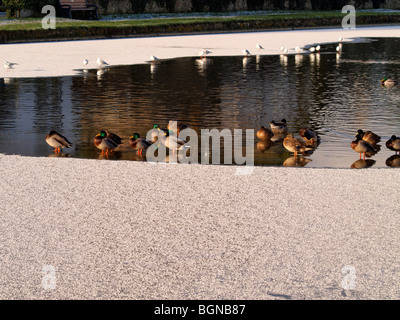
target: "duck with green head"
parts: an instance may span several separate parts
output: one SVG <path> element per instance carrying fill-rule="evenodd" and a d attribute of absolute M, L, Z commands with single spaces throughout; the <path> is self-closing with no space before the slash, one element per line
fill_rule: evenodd
<path fill-rule="evenodd" d="M 113 151 L 115 149 L 121 144 L 122 144 L 122 139 L 117 135 L 113 133 L 111 133 L 107 130 L 101 130 L 95 137 L 94 139 L 94 143 L 97 148 L 101 150 L 103 155 L 104 151 L 107 155 L 109 151 Z"/>
<path fill-rule="evenodd" d="M 166 133 L 164 132 L 168 132 L 168 129 L 164 129 L 160 128 L 158 124 L 155 124 L 153 127 L 152 131 L 151 129 L 151 140 L 149 140 L 153 143 L 157 142 L 159 136 L 162 136 Z"/>
<path fill-rule="evenodd" d="M 179 150 L 189 148 L 189 147 L 184 140 L 180 138 L 173 134 L 174 133 L 170 131 L 166 131 L 162 137 L 160 139 L 161 143 L 165 145 L 166 147 L 170 149 L 175 153 L 176 150 Z"/>
<path fill-rule="evenodd" d="M 385 77 L 381 79 L 381 85 L 387 87 L 392 87 L 398 84 L 398 81 L 393 79 L 390 79 L 386 77 Z"/>
<path fill-rule="evenodd" d="M 128 142 L 129 142 L 129 144 L 133 149 L 137 150 L 138 154 L 138 155 L 143 156 L 143 150 L 147 150 L 152 144 L 153 143 L 143 137 L 140 137 L 139 133 L 134 133 L 130 138 Z"/>

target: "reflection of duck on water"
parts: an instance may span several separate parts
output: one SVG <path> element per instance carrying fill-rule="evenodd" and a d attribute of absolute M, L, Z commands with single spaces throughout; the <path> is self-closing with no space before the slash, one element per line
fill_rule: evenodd
<path fill-rule="evenodd" d="M 356 161 L 351 165 L 351 168 L 358 169 L 366 168 L 370 167 L 375 164 L 376 161 L 371 159 L 363 160 L 365 159 L 360 159 Z"/>
<path fill-rule="evenodd" d="M 287 158 L 283 163 L 283 166 L 286 167 L 303 167 L 313 160 L 307 158 L 301 157 L 293 157 L 295 156 Z"/>
<path fill-rule="evenodd" d="M 400 167 L 400 155 L 394 155 L 390 156 L 385 162 L 387 166 L 392 167 Z"/>
<path fill-rule="evenodd" d="M 274 143 L 270 140 L 261 140 L 259 142 L 258 140 L 256 147 L 258 148 L 256 149 L 262 152 L 260 153 L 262 153 L 270 149 Z"/>
<path fill-rule="evenodd" d="M 123 156 L 122 155 L 120 151 L 114 151 L 111 153 L 100 153 L 98 158 L 99 160 L 106 159 L 115 159 L 113 160 L 119 159 Z"/>

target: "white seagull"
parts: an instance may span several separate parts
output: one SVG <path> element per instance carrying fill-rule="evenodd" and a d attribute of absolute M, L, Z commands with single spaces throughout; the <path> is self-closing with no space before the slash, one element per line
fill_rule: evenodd
<path fill-rule="evenodd" d="M 314 53 L 316 49 L 314 48 L 316 47 L 310 47 L 309 51 L 312 53 Z"/>
<path fill-rule="evenodd" d="M 18 63 L 16 63 L 5 61 L 3 66 L 8 70 L 11 69 L 13 69 L 14 65 L 18 65 Z"/>
<path fill-rule="evenodd" d="M 153 56 L 151 56 L 150 59 L 150 61 L 156 61 L 159 59 L 157 57 Z"/>
<path fill-rule="evenodd" d="M 108 65 L 109 65 L 109 64 L 100 58 L 97 59 L 97 64 L 101 67 Z"/>
<path fill-rule="evenodd" d="M 89 63 L 87 59 L 85 59 L 83 61 L 83 65 L 85 66 L 89 64 L 87 63 Z"/>
<path fill-rule="evenodd" d="M 302 51 L 300 47 L 297 46 L 295 49 L 297 53 L 301 53 L 301 51 Z"/>
<path fill-rule="evenodd" d="M 317 52 L 319 52 L 321 48 L 319 44 L 316 48 Z"/>
<path fill-rule="evenodd" d="M 250 52 L 246 49 L 244 49 L 243 52 L 244 56 L 245 56 L 248 57 L 246 56 L 251 56 Z"/>
<path fill-rule="evenodd" d="M 260 50 L 264 49 L 261 45 L 257 43 L 256 46 L 257 49 Z"/>
<path fill-rule="evenodd" d="M 204 49 L 200 51 L 199 55 L 201 58 L 205 58 L 206 56 L 207 55 L 213 52 L 210 51 L 205 49 Z"/>

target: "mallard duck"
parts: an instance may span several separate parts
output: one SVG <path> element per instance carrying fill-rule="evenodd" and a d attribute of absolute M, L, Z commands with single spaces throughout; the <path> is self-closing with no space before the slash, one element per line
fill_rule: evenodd
<path fill-rule="evenodd" d="M 304 153 L 307 151 L 315 150 L 311 147 L 306 145 L 305 141 L 298 139 L 294 138 L 293 134 L 288 134 L 283 141 L 283 146 L 289 151 L 294 153 L 294 157 L 296 157 L 298 152 L 299 153 Z"/>
<path fill-rule="evenodd" d="M 183 123 L 178 122 L 173 120 L 170 120 L 167 126 L 167 130 L 174 132 L 174 128 L 175 129 L 177 130 L 176 134 L 179 135 L 180 131 L 181 131 L 185 129 L 189 128 L 189 126 Z M 174 127 L 175 125 L 176 127 L 176 128 Z"/>
<path fill-rule="evenodd" d="M 104 152 L 104 150 L 107 155 L 109 150 L 110 151 L 111 151 L 115 149 L 121 144 L 122 144 L 122 139 L 117 135 L 113 133 L 111 133 L 106 130 L 101 130 L 95 137 L 94 139 L 94 143 L 97 148 L 101 150 L 102 150 L 102 155 Z"/>
<path fill-rule="evenodd" d="M 283 119 L 279 122 L 273 120 L 270 122 L 270 126 L 272 131 L 274 134 L 278 134 L 287 133 L 287 123 L 286 119 Z"/>
<path fill-rule="evenodd" d="M 186 143 L 183 139 L 180 138 L 175 135 L 171 135 L 170 132 L 171 131 L 166 131 L 162 137 L 160 139 L 162 144 L 163 144 L 174 152 L 177 150 L 181 150 L 183 148 L 187 148 Z"/>
<path fill-rule="evenodd" d="M 371 131 L 365 131 L 365 132 L 361 129 L 359 129 L 356 135 L 360 135 L 362 139 L 362 140 L 366 141 L 375 147 L 375 145 L 381 141 L 381 137 Z"/>
<path fill-rule="evenodd" d="M 365 161 L 365 156 L 371 156 L 377 153 L 379 151 L 371 145 L 371 144 L 364 140 L 363 140 L 361 135 L 357 133 L 356 138 L 356 139 L 351 142 L 351 148 L 355 151 L 359 153 L 360 153 L 360 160 L 363 153 L 363 158 Z"/>
<path fill-rule="evenodd" d="M 385 76 L 382 80 L 381 78 L 381 85 L 383 86 L 390 87 L 394 86 L 398 84 L 398 81 L 396 80 L 390 79 L 386 77 Z"/>
<path fill-rule="evenodd" d="M 159 136 L 162 136 L 166 133 L 164 132 L 168 132 L 168 129 L 161 129 L 158 124 L 156 124 L 153 127 L 152 131 L 151 129 L 151 140 L 149 140 L 153 143 L 157 142 Z"/>
<path fill-rule="evenodd" d="M 400 151 L 400 137 L 395 137 L 397 136 L 393 135 L 391 137 L 386 143 L 387 148 L 393 151 L 395 151 L 396 156 L 398 151 L 399 153 Z"/>
<path fill-rule="evenodd" d="M 138 133 L 135 133 L 130 137 L 129 141 L 128 141 L 130 146 L 137 151 L 140 156 L 142 156 L 143 152 L 143 150 L 145 150 L 152 145 L 152 142 L 151 142 L 145 138 L 141 137 L 140 136 Z"/>
<path fill-rule="evenodd" d="M 273 136 L 274 135 L 272 131 L 270 129 L 266 128 L 263 126 L 261 126 L 261 127 L 257 132 L 256 134 L 258 139 L 263 140 L 270 140 Z"/>
<path fill-rule="evenodd" d="M 72 143 L 68 141 L 68 139 L 62 135 L 53 130 L 52 130 L 46 135 L 45 139 L 48 144 L 52 147 L 55 148 L 54 152 L 57 153 L 61 152 L 62 147 L 63 148 L 68 148 L 72 147 Z"/>
<path fill-rule="evenodd" d="M 309 144 L 314 145 L 312 144 L 317 144 L 320 142 L 320 138 L 314 130 L 310 128 L 306 127 L 299 130 L 299 135 Z"/>

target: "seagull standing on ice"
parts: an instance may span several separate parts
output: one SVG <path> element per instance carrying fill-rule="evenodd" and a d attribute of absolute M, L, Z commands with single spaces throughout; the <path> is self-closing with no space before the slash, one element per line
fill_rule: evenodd
<path fill-rule="evenodd" d="M 150 61 L 156 61 L 159 59 L 157 57 L 153 56 L 151 56 L 150 59 Z"/>
<path fill-rule="evenodd" d="M 3 66 L 7 69 L 7 71 L 11 69 L 13 69 L 14 65 L 18 65 L 18 63 L 16 63 L 5 61 Z"/>
<path fill-rule="evenodd" d="M 207 55 L 213 52 L 210 51 L 205 49 L 204 49 L 200 51 L 199 55 L 201 58 L 205 58 L 206 56 Z"/>
<path fill-rule="evenodd" d="M 300 47 L 296 47 L 295 49 L 298 54 L 302 52 L 300 51 L 302 51 Z"/>
<path fill-rule="evenodd" d="M 83 64 L 84 66 L 88 65 L 88 60 L 86 59 L 83 60 Z"/>
<path fill-rule="evenodd" d="M 314 48 L 316 47 L 312 47 L 308 50 L 312 53 L 314 53 L 316 49 Z"/>
<path fill-rule="evenodd" d="M 97 64 L 101 67 L 108 65 L 109 64 L 100 58 L 97 59 Z"/>
<path fill-rule="evenodd" d="M 246 56 L 251 56 L 250 52 L 246 49 L 244 49 L 243 52 L 244 56 L 245 56 L 248 57 Z"/>
<path fill-rule="evenodd" d="M 316 48 L 316 51 L 319 52 L 321 48 L 319 44 Z"/>
<path fill-rule="evenodd" d="M 257 49 L 260 50 L 264 49 L 261 45 L 257 43 L 256 46 Z"/>

